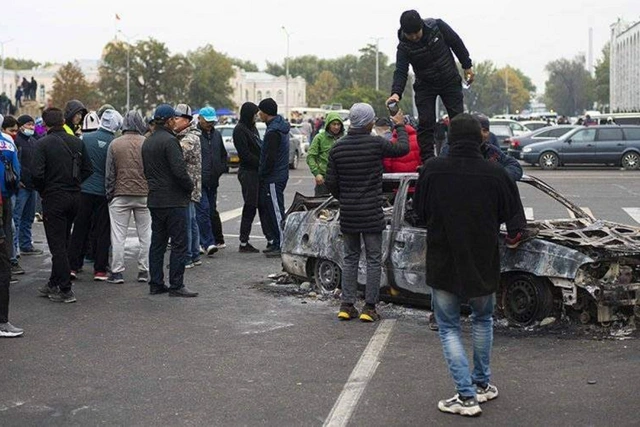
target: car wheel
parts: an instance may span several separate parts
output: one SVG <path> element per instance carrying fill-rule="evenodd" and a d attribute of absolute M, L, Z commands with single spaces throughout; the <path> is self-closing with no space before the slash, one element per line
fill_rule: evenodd
<path fill-rule="evenodd" d="M 329 260 L 323 259 L 317 259 L 315 264 L 314 273 L 316 287 L 320 292 L 329 293 L 340 287 L 341 281 L 341 269 L 337 264 Z"/>
<path fill-rule="evenodd" d="M 639 169 L 640 165 L 640 154 L 633 152 L 629 152 L 622 155 L 621 163 L 622 167 L 626 170 L 635 170 Z"/>
<path fill-rule="evenodd" d="M 554 153 L 549 151 L 541 154 L 539 158 L 539 162 L 541 169 L 548 170 L 554 170 L 558 167 L 559 163 L 559 157 Z"/>
<path fill-rule="evenodd" d="M 527 325 L 533 322 L 544 319 L 553 311 L 553 296 L 550 287 L 547 282 L 540 278 L 529 274 L 516 274 L 508 276 L 503 284 L 501 295 L 501 304 L 505 317 L 512 322 L 521 325 Z"/>
<path fill-rule="evenodd" d="M 296 149 L 292 162 L 289 165 L 290 169 L 292 169 L 294 170 L 298 168 L 299 162 L 299 153 Z"/>

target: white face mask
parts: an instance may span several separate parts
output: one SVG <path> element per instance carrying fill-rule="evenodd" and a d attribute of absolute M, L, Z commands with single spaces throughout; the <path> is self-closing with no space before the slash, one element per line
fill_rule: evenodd
<path fill-rule="evenodd" d="M 35 132 L 34 131 L 33 129 L 24 129 L 23 132 L 26 136 L 33 136 Z"/>

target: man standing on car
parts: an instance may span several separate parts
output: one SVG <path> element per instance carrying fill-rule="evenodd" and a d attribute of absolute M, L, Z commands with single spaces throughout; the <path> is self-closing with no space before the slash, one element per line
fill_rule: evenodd
<path fill-rule="evenodd" d="M 340 320 L 348 320 L 358 317 L 359 313 L 354 306 L 356 299 L 358 266 L 361 250 L 361 239 L 364 243 L 367 263 L 365 305 L 359 317 L 364 322 L 374 322 L 380 318 L 375 309 L 378 301 L 381 275 L 382 233 L 386 226 L 383 212 L 382 183 L 383 166 L 381 161 L 385 157 L 400 157 L 409 153 L 408 139 L 401 110 L 392 119 L 398 138 L 397 143 L 393 144 L 383 137 L 370 135 L 374 125 L 375 114 L 371 105 L 364 103 L 355 103 L 349 113 L 350 126 L 346 135 L 335 144 L 330 152 L 325 182 L 330 192 L 340 202 L 340 228 L 343 234 L 344 248 L 344 262 L 342 276 L 342 302 L 338 315 Z"/>
<path fill-rule="evenodd" d="M 414 199 L 415 212 L 427 228 L 427 242 L 426 269 L 427 285 L 431 287 L 434 310 L 446 361 L 458 393 L 452 398 L 440 401 L 437 406 L 441 411 L 475 417 L 482 412 L 479 403 L 498 397 L 498 389 L 491 384 L 490 360 L 493 337 L 493 315 L 496 291 L 500 280 L 500 257 L 498 240 L 500 224 L 515 216 L 518 206 L 516 185 L 502 166 L 484 159 L 480 150 L 482 139 L 480 123 L 469 114 L 460 114 L 451 121 L 449 136 L 451 146 L 448 158 L 437 157 L 428 161 L 421 170 Z M 473 355 L 474 367 L 472 372 L 461 339 L 460 306 L 466 302 L 470 306 L 473 335 Z"/>
<path fill-rule="evenodd" d="M 184 284 L 185 259 L 187 248 L 187 207 L 190 201 L 194 185 L 187 172 L 186 164 L 180 144 L 173 131 L 176 113 L 173 107 L 167 104 L 160 104 L 154 112 L 155 131 L 142 144 L 142 155 L 144 171 L 149 186 L 148 205 L 151 215 L 151 223 L 152 233 L 149 259 L 150 287 L 150 294 L 154 295 L 169 292 L 169 296 L 178 297 L 196 297 L 199 293 L 190 291 Z M 165 287 L 163 261 L 169 239 L 171 239 L 171 250 L 169 270 L 169 287 Z"/>
<path fill-rule="evenodd" d="M 217 117 L 215 109 L 211 107 L 204 107 L 199 112 L 198 118 L 200 134 L 202 169 L 202 192 L 200 202 L 196 204 L 197 221 L 200 233 L 200 243 L 208 256 L 212 256 L 219 249 L 226 247 L 219 213 L 217 209 L 217 191 L 221 175 L 228 171 L 227 154 L 220 132 L 214 128 Z"/>
<path fill-rule="evenodd" d="M 401 27 L 398 31 L 399 43 L 397 47 L 396 65 L 390 97 L 386 103 L 399 102 L 404 91 L 408 76 L 408 70 L 410 63 L 415 73 L 414 93 L 419 119 L 418 138 L 423 162 L 434 156 L 434 134 L 436 122 L 435 110 L 437 97 L 440 96 L 450 119 L 463 112 L 464 107 L 463 103 L 462 82 L 452 52 L 456 55 L 464 70 L 466 84 L 471 84 L 475 78 L 469 53 L 460 37 L 450 26 L 440 19 L 422 19 L 417 11 L 409 10 L 402 13 L 400 20 Z"/>

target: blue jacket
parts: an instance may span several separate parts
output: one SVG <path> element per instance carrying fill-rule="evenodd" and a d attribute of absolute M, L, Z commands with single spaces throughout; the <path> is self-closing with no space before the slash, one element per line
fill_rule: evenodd
<path fill-rule="evenodd" d="M 261 150 L 260 158 L 259 173 L 260 179 L 266 183 L 287 182 L 289 175 L 289 137 L 290 125 L 279 114 L 268 123 Z"/>
<path fill-rule="evenodd" d="M 483 143 L 480 148 L 484 158 L 490 161 L 498 163 L 504 167 L 506 171 L 513 181 L 519 181 L 524 173 L 519 162 L 514 158 L 506 154 L 499 148 L 498 148 L 489 141 L 488 143 Z M 443 145 L 440 152 L 439 157 L 448 157 L 450 148 L 449 143 L 448 142 Z"/>
<path fill-rule="evenodd" d="M 20 178 L 20 165 L 15 144 L 11 141 L 7 140 L 4 136 L 0 134 L 0 150 L 6 161 L 11 163 L 15 172 L 18 176 L 18 181 Z M 5 203 L 10 203 L 9 199 L 13 194 L 9 194 L 5 185 L 5 170 L 4 161 L 0 161 L 0 184 L 2 195 L 5 200 Z"/>
<path fill-rule="evenodd" d="M 105 186 L 106 164 L 108 149 L 115 136 L 114 134 L 100 127 L 97 131 L 86 133 L 83 137 L 83 141 L 92 164 L 93 172 L 91 176 L 81 184 L 81 192 L 94 195 L 105 196 Z"/>

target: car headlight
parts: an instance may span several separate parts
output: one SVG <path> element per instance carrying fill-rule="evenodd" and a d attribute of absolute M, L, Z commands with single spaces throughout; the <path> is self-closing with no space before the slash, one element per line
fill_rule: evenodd
<path fill-rule="evenodd" d="M 528 147 L 524 147 L 522 151 L 525 153 L 528 153 L 532 151 L 532 148 Z"/>

